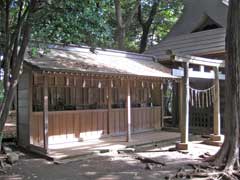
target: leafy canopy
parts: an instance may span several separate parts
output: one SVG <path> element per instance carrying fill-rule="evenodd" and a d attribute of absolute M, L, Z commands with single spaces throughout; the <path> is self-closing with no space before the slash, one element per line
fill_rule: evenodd
<path fill-rule="evenodd" d="M 116 48 L 116 29 L 117 25 L 116 21 L 114 4 L 113 0 L 69 0 L 61 0 L 57 1 L 51 0 L 54 2 L 46 8 L 41 11 L 41 18 L 37 21 L 35 23 L 33 28 L 32 39 L 36 41 L 55 43 L 74 44 Z M 159 42 L 167 33 L 180 15 L 182 10 L 182 0 L 165 0 L 160 2 L 157 13 L 150 30 L 148 42 L 150 47 L 151 46 Z M 138 51 L 140 39 L 142 32 L 142 30 L 136 15 L 132 24 L 127 32 L 125 41 L 127 49 L 131 51 Z M 135 0 L 121 0 L 122 13 L 124 19 L 128 17 L 130 11 L 135 4 Z M 142 7 L 143 19 L 147 19 L 152 5 L 155 0 L 141 0 Z"/>

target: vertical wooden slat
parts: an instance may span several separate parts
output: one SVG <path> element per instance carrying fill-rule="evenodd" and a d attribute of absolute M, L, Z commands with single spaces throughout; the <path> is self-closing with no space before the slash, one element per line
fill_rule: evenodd
<path fill-rule="evenodd" d="M 43 135 L 44 149 L 48 150 L 48 80 L 46 74 L 44 77 L 44 87 L 43 92 L 44 90 L 43 101 L 44 106 L 43 111 Z"/>
<path fill-rule="evenodd" d="M 127 142 L 131 141 L 131 98 L 130 87 L 130 83 L 128 80 L 126 90 L 127 91 L 126 96 L 126 106 L 127 122 Z"/>
<path fill-rule="evenodd" d="M 164 92 L 163 83 L 161 83 L 160 85 L 160 89 L 161 95 L 160 96 L 161 100 L 160 98 L 161 108 L 161 117 L 160 115 L 161 119 L 160 117 L 161 124 L 161 128 L 162 127 L 166 126 L 164 124 L 164 117 L 165 111 L 164 96 Z"/>
<path fill-rule="evenodd" d="M 111 82 L 109 79 L 108 84 L 108 111 L 107 126 L 107 134 L 110 134 L 110 123 L 111 119 L 112 105 L 112 91 Z"/>
<path fill-rule="evenodd" d="M 77 112 L 75 112 L 74 119 L 74 131 L 75 139 L 79 139 L 80 129 L 79 131 L 80 126 L 79 123 L 80 125 L 79 117 L 79 113 Z"/>

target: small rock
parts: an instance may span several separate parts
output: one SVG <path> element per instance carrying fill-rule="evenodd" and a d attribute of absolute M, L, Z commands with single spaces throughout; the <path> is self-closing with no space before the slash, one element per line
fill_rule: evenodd
<path fill-rule="evenodd" d="M 119 150 L 118 151 L 119 154 L 124 153 L 134 153 L 135 151 L 135 149 L 133 148 L 128 148 Z"/>
<path fill-rule="evenodd" d="M 54 162 L 53 163 L 57 165 L 63 164 L 63 162 L 62 161 L 54 160 Z"/>
<path fill-rule="evenodd" d="M 12 153 L 8 153 L 7 156 L 7 162 L 11 164 L 12 164 L 16 163 L 19 159 L 19 155 L 17 153 L 11 152 Z"/>
<path fill-rule="evenodd" d="M 12 152 L 12 150 L 10 147 L 4 146 L 3 146 L 3 151 L 6 155 L 7 154 Z"/>
<path fill-rule="evenodd" d="M 111 151 L 108 149 L 102 149 L 98 152 L 103 153 L 107 153 Z"/>
<path fill-rule="evenodd" d="M 147 162 L 145 169 L 152 170 L 154 167 L 152 164 L 148 163 Z"/>
<path fill-rule="evenodd" d="M 189 174 L 187 174 L 186 177 L 188 179 L 192 179 L 192 176 Z"/>
<path fill-rule="evenodd" d="M 166 180 L 170 180 L 170 176 L 165 176 L 165 178 Z"/>
<path fill-rule="evenodd" d="M 170 148 L 167 150 L 171 152 L 176 151 L 176 148 Z"/>

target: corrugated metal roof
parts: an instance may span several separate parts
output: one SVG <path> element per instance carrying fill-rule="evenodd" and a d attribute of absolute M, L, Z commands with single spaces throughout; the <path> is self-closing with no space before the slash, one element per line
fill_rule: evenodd
<path fill-rule="evenodd" d="M 119 74 L 141 76 L 158 77 L 175 78 L 171 74 L 171 70 L 154 61 L 154 57 L 152 56 L 126 52 L 121 51 L 97 49 L 91 53 L 89 48 L 71 47 L 55 46 L 51 46 L 50 50 L 47 54 L 40 57 L 35 58 L 31 58 L 28 56 L 25 57 L 25 62 L 33 66 L 42 70 L 51 71 L 58 71 L 67 72 L 71 71 L 109 74 Z"/>
<path fill-rule="evenodd" d="M 189 34 L 181 35 L 174 37 L 168 38 L 162 41 L 160 44 L 153 47 L 144 53 L 147 54 L 155 56 L 161 60 L 165 60 L 169 59 L 169 55 L 165 54 L 167 50 L 171 50 L 175 53 L 177 54 L 192 55 L 197 55 L 195 56 L 210 54 L 216 53 L 225 52 L 225 37 L 226 33 L 224 28 L 220 28 L 212 30 L 211 30 L 193 33 Z"/>

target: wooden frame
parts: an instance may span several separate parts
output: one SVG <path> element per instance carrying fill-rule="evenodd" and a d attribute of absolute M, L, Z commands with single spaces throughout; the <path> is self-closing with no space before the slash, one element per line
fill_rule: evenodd
<path fill-rule="evenodd" d="M 150 84 L 154 84 L 156 91 L 160 91 L 159 96 L 161 96 L 161 88 L 162 80 L 157 78 L 148 79 L 148 81 L 144 78 L 136 78 L 132 77 L 126 78 L 120 77 L 116 79 L 106 76 L 101 77 L 95 76 L 87 76 L 81 77 L 81 75 L 71 74 L 66 73 L 62 74 L 50 73 L 44 73 L 42 74 L 36 73 L 44 78 L 38 83 L 35 78 L 33 84 L 38 87 L 43 87 L 43 102 L 44 106 L 43 111 L 37 112 L 33 112 L 30 118 L 32 131 L 31 138 L 33 141 L 32 145 L 39 147 L 43 147 L 47 152 L 49 144 L 70 142 L 94 138 L 99 138 L 109 136 L 121 135 L 125 134 L 127 142 L 131 140 L 131 134 L 141 132 L 162 128 L 162 97 L 157 96 L 158 102 L 156 107 L 151 105 L 155 104 L 150 102 L 151 106 L 131 107 L 131 96 L 134 92 L 133 89 L 142 88 L 142 83 L 146 81 L 144 88 L 150 88 L 146 93 L 150 93 L 151 88 Z M 64 84 L 61 82 L 62 86 L 67 87 L 72 86 L 77 87 L 79 83 L 78 78 L 85 78 L 92 80 L 94 77 L 96 81 L 105 81 L 102 85 L 105 90 L 105 97 L 107 105 L 106 109 L 90 109 L 76 110 L 54 111 L 49 111 L 48 102 L 50 101 L 49 92 L 49 88 L 56 87 L 60 76 L 65 77 Z M 119 87 L 123 88 L 125 100 L 126 104 L 124 108 L 112 108 L 112 82 L 121 80 Z M 141 87 L 134 86 L 136 80 Z M 50 82 L 49 77 L 53 78 Z"/>
<path fill-rule="evenodd" d="M 178 72 L 180 77 L 182 77 L 183 84 L 181 90 L 182 94 L 182 98 L 180 102 L 180 109 L 182 113 L 181 118 L 181 123 L 180 127 L 181 131 L 181 143 L 177 144 L 177 148 L 180 150 L 186 150 L 188 149 L 189 133 L 189 102 L 190 98 L 189 85 L 189 78 L 191 77 L 203 79 L 206 78 L 211 79 L 211 77 L 206 77 L 208 73 L 204 72 L 204 66 L 210 67 L 214 68 L 213 69 L 212 73 L 214 77 L 215 92 L 214 101 L 214 111 L 213 136 L 217 136 L 217 139 L 221 139 L 220 136 L 221 136 L 220 117 L 220 99 L 219 76 L 219 67 L 225 67 L 225 62 L 222 60 L 216 60 L 199 57 L 183 55 L 176 55 L 172 53 L 172 51 L 167 52 L 171 55 L 171 60 L 177 62 L 181 62 L 183 65 L 183 69 L 184 73 L 182 75 L 182 71 Z M 200 65 L 200 72 L 195 72 L 189 69 L 189 64 Z M 173 70 L 174 75 L 177 75 L 176 70 Z M 225 80 L 225 76 L 221 78 Z M 195 77 L 193 74 L 195 73 Z M 189 74 L 192 73 L 191 75 Z"/>

